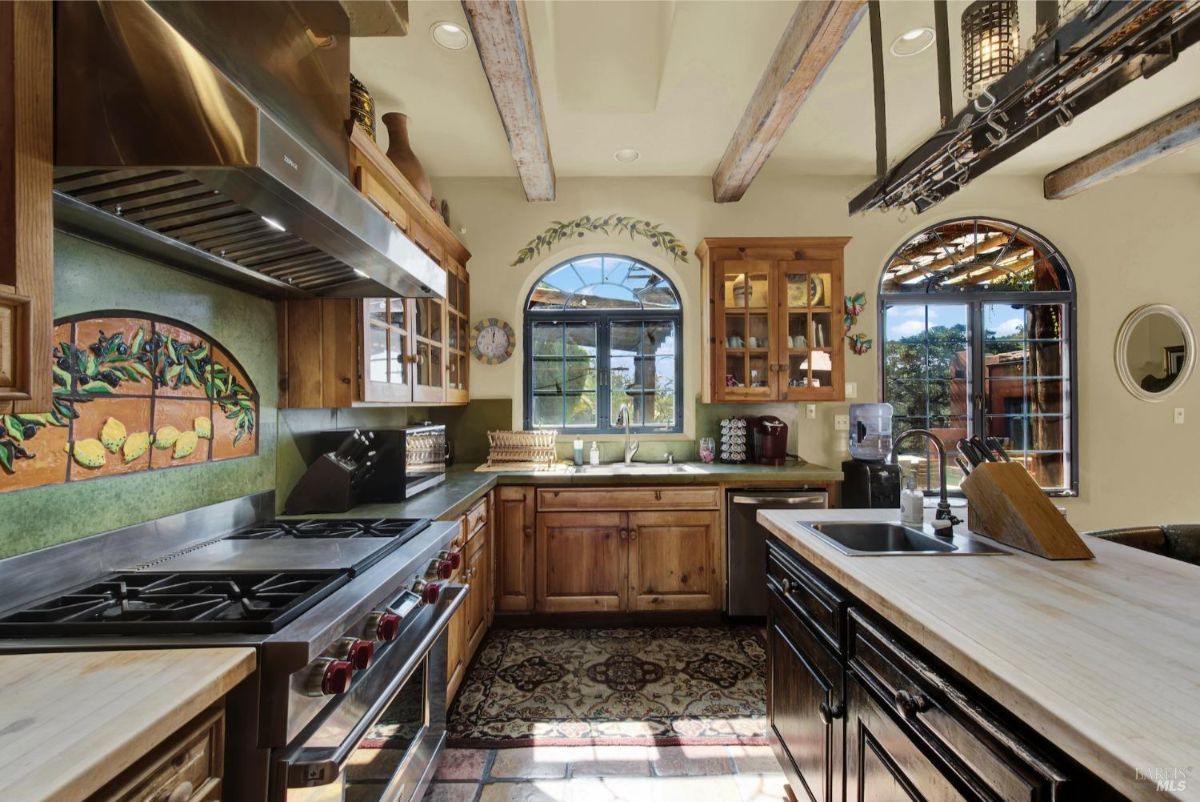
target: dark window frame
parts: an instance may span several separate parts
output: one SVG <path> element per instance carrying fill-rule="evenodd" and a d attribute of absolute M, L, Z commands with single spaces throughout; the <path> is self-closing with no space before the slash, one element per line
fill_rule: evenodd
<path fill-rule="evenodd" d="M 536 427 L 557 429 L 560 434 L 596 435 L 624 433 L 624 427 L 615 426 L 612 420 L 611 403 L 611 333 L 613 325 L 619 323 L 670 323 L 675 327 L 674 426 L 645 425 L 631 426 L 631 432 L 668 434 L 684 432 L 683 409 L 684 338 L 682 299 L 673 281 L 658 269 L 637 258 L 623 254 L 606 252 L 583 254 L 561 262 L 546 270 L 533 282 L 523 304 L 523 425 L 526 430 L 533 430 L 533 328 L 535 323 L 595 323 L 597 330 L 597 384 L 596 391 L 597 421 L 595 426 L 568 426 L 565 421 L 554 427 Z M 566 265 L 580 260 L 600 257 L 619 259 L 636 263 L 660 276 L 666 282 L 680 303 L 676 309 L 623 309 L 603 310 L 559 309 L 530 309 L 530 301 L 541 280 Z"/>
<path fill-rule="evenodd" d="M 967 339 L 970 356 L 968 368 L 968 387 L 971 400 L 968 418 L 972 432 L 985 431 L 987 413 L 980 402 L 985 374 L 985 347 L 984 308 L 991 305 L 1061 304 L 1065 312 L 1064 339 L 1069 374 L 1066 378 L 1070 423 L 1065 455 L 1069 464 L 1069 483 L 1067 487 L 1046 489 L 1047 495 L 1054 497 L 1074 497 L 1079 495 L 1080 451 L 1078 393 L 1078 329 L 1077 286 L 1073 272 L 1060 250 L 1042 235 L 1027 226 L 1000 218 L 987 216 L 966 216 L 946 219 L 915 232 L 901 243 L 885 261 L 877 296 L 877 330 L 880 343 L 878 365 L 878 395 L 881 401 L 888 402 L 886 366 L 887 336 L 887 309 L 900 306 L 967 306 Z M 959 290 L 890 292 L 883 289 L 889 267 L 912 239 L 926 232 L 965 222 L 992 224 L 1007 228 L 1042 248 L 1066 279 L 1067 289 L 1058 291 Z M 955 445 L 947 442 L 948 460 L 954 455 Z M 951 489 L 951 495 L 962 496 L 961 490 Z"/>

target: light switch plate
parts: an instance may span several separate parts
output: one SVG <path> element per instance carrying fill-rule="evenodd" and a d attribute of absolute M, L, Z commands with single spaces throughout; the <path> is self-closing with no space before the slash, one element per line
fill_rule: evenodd
<path fill-rule="evenodd" d="M 835 416 L 834 420 L 835 430 L 842 431 L 849 431 L 849 418 L 848 414 L 840 414 Z"/>
<path fill-rule="evenodd" d="M 816 404 L 810 404 L 812 403 L 806 405 L 806 418 L 810 420 L 815 420 L 817 416 L 817 408 Z"/>
<path fill-rule="evenodd" d="M 1174 408 L 1174 424 L 1185 424 L 1185 408 L 1180 407 L 1178 408 Z"/>
<path fill-rule="evenodd" d="M 845 387 L 845 398 L 850 399 L 857 398 L 857 382 L 846 382 Z"/>

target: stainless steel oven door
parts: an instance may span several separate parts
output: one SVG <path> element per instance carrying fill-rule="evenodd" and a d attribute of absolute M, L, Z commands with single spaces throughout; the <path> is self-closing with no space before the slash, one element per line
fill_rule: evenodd
<path fill-rule="evenodd" d="M 351 690 L 312 727 L 297 738 L 276 762 L 274 787 L 287 790 L 281 795 L 278 791 L 271 798 L 295 802 L 321 802 L 351 798 L 368 802 L 406 802 L 423 794 L 445 737 L 446 673 L 446 626 L 467 595 L 466 586 L 443 586 L 439 603 L 422 611 L 430 620 L 407 630 L 381 654 L 378 661 L 352 683 Z"/>

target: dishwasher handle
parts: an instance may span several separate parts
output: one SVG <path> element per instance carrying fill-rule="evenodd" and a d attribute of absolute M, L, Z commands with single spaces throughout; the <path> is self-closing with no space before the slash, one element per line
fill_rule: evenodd
<path fill-rule="evenodd" d="M 773 504 L 785 506 L 819 506 L 823 508 L 827 502 L 827 494 L 822 492 L 813 492 L 787 497 L 770 497 L 747 495 L 734 495 L 730 497 L 730 502 L 737 505 L 754 505 Z"/>

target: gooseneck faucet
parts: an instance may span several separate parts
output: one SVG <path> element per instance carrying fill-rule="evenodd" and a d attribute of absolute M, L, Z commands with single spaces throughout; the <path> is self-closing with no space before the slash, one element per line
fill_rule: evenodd
<path fill-rule="evenodd" d="M 632 410 L 630 405 L 627 403 L 621 405 L 619 409 L 616 422 L 618 426 L 623 425 L 625 434 L 624 461 L 625 465 L 630 465 L 633 457 L 637 452 L 639 447 L 639 443 L 635 441 L 631 441 L 631 420 Z"/>
<path fill-rule="evenodd" d="M 947 486 L 946 454 L 944 444 L 935 434 L 928 430 L 919 428 L 910 430 L 899 436 L 894 442 L 889 461 L 896 462 L 900 446 L 904 441 L 914 436 L 924 437 L 932 443 L 938 455 L 940 474 L 940 495 L 935 518 L 939 520 L 949 520 L 953 526 L 962 522 L 953 515 L 948 501 Z"/>

